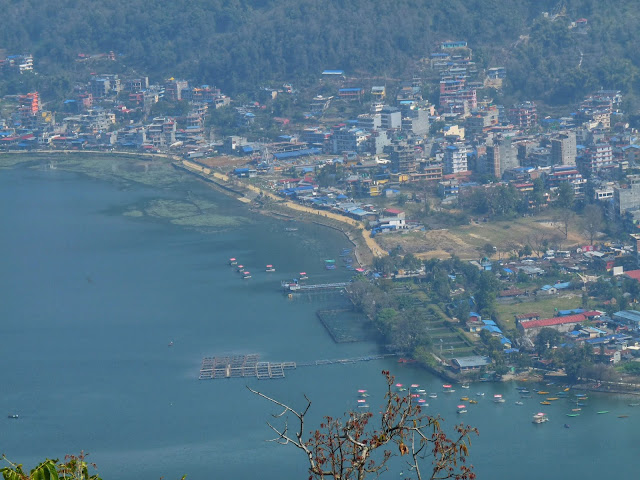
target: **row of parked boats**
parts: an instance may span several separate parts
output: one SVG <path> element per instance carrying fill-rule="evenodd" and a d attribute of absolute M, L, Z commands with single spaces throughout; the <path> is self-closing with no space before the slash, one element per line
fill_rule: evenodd
<path fill-rule="evenodd" d="M 235 268 L 237 272 L 241 274 L 243 279 L 248 279 L 252 278 L 251 272 L 247 270 L 245 266 L 239 263 L 239 261 L 233 257 L 229 259 L 229 265 Z M 265 272 L 270 273 L 277 271 L 276 270 L 273 264 L 268 264 L 265 268 Z"/>

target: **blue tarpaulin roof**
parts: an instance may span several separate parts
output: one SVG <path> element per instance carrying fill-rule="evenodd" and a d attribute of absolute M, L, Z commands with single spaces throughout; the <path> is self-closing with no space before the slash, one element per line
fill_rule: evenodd
<path fill-rule="evenodd" d="M 275 153 L 274 157 L 279 160 L 290 158 L 293 158 L 301 156 L 312 155 L 316 154 L 321 153 L 321 149 L 317 148 L 311 148 L 307 149 L 289 152 Z"/>

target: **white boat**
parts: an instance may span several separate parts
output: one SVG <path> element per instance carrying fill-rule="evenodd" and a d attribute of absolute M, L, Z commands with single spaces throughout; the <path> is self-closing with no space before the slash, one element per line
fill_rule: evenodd
<path fill-rule="evenodd" d="M 274 265 L 266 265 L 266 272 L 274 272 L 276 271 L 274 267 L 272 266 Z"/>
<path fill-rule="evenodd" d="M 8 418 L 13 419 L 18 419 L 19 417 L 19 415 L 17 414 L 10 414 L 9 413 Z"/>
<path fill-rule="evenodd" d="M 463 384 L 462 383 L 461 388 L 465 389 L 469 389 L 471 387 L 467 384 Z"/>
<path fill-rule="evenodd" d="M 446 384 L 444 384 L 443 387 L 443 392 L 448 393 L 452 393 L 456 391 L 452 388 L 452 385 Z"/>
<path fill-rule="evenodd" d="M 467 413 L 467 410 L 465 405 L 462 404 L 457 406 L 457 413 L 460 414 Z"/>
<path fill-rule="evenodd" d="M 232 265 L 237 265 L 237 259 L 235 258 L 230 258 L 229 260 L 229 264 Z"/>
<path fill-rule="evenodd" d="M 533 417 L 532 422 L 536 424 L 540 424 L 548 421 L 548 417 L 547 416 L 545 413 L 539 412 L 541 413 L 536 413 Z"/>
<path fill-rule="evenodd" d="M 300 272 L 299 280 L 307 280 L 309 278 L 306 273 L 307 272 Z"/>
<path fill-rule="evenodd" d="M 497 403 L 504 403 L 505 401 L 501 394 L 495 394 L 494 397 L 494 402 Z"/>
<path fill-rule="evenodd" d="M 477 392 L 476 395 L 479 396 L 483 396 L 485 395 L 484 392 Z"/>
<path fill-rule="evenodd" d="M 437 398 L 437 393 L 431 393 L 427 396 L 430 398 Z"/>
<path fill-rule="evenodd" d="M 515 404 L 518 405 L 524 405 L 524 403 L 520 401 L 516 401 Z"/>
<path fill-rule="evenodd" d="M 244 270 L 244 266 L 242 265 L 237 265 L 237 271 L 239 272 L 243 272 Z"/>
<path fill-rule="evenodd" d="M 243 274 L 243 279 L 250 279 L 251 277 L 251 275 L 249 271 L 244 271 Z"/>
<path fill-rule="evenodd" d="M 359 404 L 358 407 L 359 408 L 369 408 L 369 405 L 365 403 L 361 403 L 363 404 Z"/>

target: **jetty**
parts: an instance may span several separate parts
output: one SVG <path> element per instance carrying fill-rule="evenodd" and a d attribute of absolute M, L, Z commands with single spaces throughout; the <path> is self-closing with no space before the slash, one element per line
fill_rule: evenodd
<path fill-rule="evenodd" d="M 292 282 L 282 281 L 281 284 L 282 288 L 287 292 L 307 292 L 312 291 L 333 290 L 337 290 L 346 288 L 351 282 L 340 282 L 319 284 L 303 285 L 297 282 Z"/>
<path fill-rule="evenodd" d="M 268 379 L 285 378 L 285 369 L 296 369 L 296 362 L 269 362 L 259 361 L 259 354 L 250 354 L 248 355 L 219 356 L 203 358 L 200 370 L 199 379 L 239 378 L 244 377 L 255 377 L 259 379 Z"/>
<path fill-rule="evenodd" d="M 212 379 L 254 377 L 260 380 L 267 379 L 277 379 L 285 377 L 285 370 L 295 369 L 299 366 L 304 367 L 341 364 L 351 364 L 359 362 L 377 360 L 397 355 L 395 354 L 380 354 L 341 359 L 326 359 L 303 363 L 289 362 L 271 362 L 259 361 L 259 354 L 250 354 L 246 355 L 237 355 L 206 357 L 202 360 L 199 377 L 200 380 Z"/>

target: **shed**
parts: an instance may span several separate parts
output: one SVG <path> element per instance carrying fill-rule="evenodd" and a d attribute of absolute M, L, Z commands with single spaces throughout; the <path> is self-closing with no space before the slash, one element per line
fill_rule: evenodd
<path fill-rule="evenodd" d="M 469 356 L 465 357 L 454 358 L 452 361 L 452 365 L 454 369 L 461 371 L 466 371 L 477 370 L 484 366 L 491 364 L 491 359 L 486 356 Z"/>

